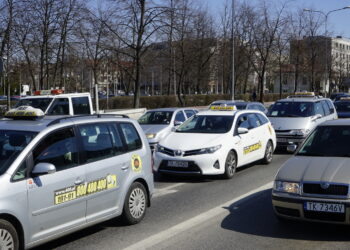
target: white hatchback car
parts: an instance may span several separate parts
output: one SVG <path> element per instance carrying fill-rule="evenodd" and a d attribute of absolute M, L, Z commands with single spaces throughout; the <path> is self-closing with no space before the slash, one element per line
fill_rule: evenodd
<path fill-rule="evenodd" d="M 276 137 L 275 132 L 271 124 L 263 112 L 252 110 L 245 110 L 237 111 L 234 106 L 228 106 L 226 107 L 216 107 L 215 110 L 211 110 L 200 112 L 186 121 L 176 130 L 160 141 L 154 154 L 154 170 L 160 173 L 171 174 L 210 175 L 218 175 L 222 174 L 227 178 L 232 178 L 235 172 L 236 168 L 262 159 L 266 163 L 270 163 L 276 146 Z"/>

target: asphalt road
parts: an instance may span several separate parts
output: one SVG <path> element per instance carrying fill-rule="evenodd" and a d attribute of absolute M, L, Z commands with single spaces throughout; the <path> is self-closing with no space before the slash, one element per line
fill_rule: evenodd
<path fill-rule="evenodd" d="M 156 180 L 156 193 L 152 200 L 152 207 L 147 211 L 147 215 L 140 224 L 132 226 L 124 226 L 117 218 L 94 226 L 44 245 L 36 249 L 168 249 L 307 249 L 349 249 L 350 228 L 325 224 L 317 224 L 294 222 L 278 222 L 274 215 L 272 210 L 270 194 L 273 180 L 276 172 L 283 162 L 288 159 L 291 155 L 277 154 L 270 165 L 253 164 L 239 169 L 232 180 L 224 180 L 217 177 L 205 178 L 184 178 L 178 177 Z"/>

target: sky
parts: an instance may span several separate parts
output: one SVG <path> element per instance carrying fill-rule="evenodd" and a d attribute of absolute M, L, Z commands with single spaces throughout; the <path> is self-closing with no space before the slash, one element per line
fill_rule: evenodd
<path fill-rule="evenodd" d="M 290 8 L 296 8 L 294 9 L 302 8 L 306 8 L 314 10 L 323 11 L 325 14 L 329 11 L 345 7 L 346 6 L 350 6 L 350 0 L 291 0 L 289 4 Z M 333 31 L 333 36 L 337 36 L 339 35 L 345 37 L 350 38 L 350 9 L 346 9 L 329 14 L 328 19 L 328 31 Z M 230 3 L 232 0 L 200 0 L 202 3 L 207 2 L 209 9 L 219 12 L 222 5 L 227 1 Z M 244 0 L 250 2 L 257 3 L 263 0 Z M 265 1 L 280 3 L 282 0 L 267 0 Z M 237 2 L 241 2 L 242 0 L 234 0 Z"/>

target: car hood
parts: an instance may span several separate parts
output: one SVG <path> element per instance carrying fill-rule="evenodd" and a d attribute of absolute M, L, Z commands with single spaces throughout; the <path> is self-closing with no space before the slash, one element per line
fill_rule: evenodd
<path fill-rule="evenodd" d="M 141 127 L 143 130 L 145 134 L 159 133 L 160 132 L 170 126 L 168 125 L 141 125 Z"/>
<path fill-rule="evenodd" d="M 159 142 L 159 144 L 165 147 L 176 150 L 176 149 L 185 150 L 193 150 L 198 149 L 205 148 L 222 144 L 223 138 L 224 137 L 228 135 L 226 134 L 211 134 L 205 133 L 201 134 L 197 133 L 196 134 L 192 133 L 183 133 L 173 132 Z"/>
<path fill-rule="evenodd" d="M 272 124 L 275 130 L 286 130 L 299 129 L 303 129 L 308 128 L 309 124 L 311 120 L 310 117 L 268 117 Z"/>
<path fill-rule="evenodd" d="M 350 158 L 344 157 L 320 157 L 300 156 L 296 156 L 289 159 L 282 167 L 279 171 L 276 177 L 276 180 L 283 180 L 295 182 L 326 182 L 345 183 L 349 183 L 350 179 Z"/>

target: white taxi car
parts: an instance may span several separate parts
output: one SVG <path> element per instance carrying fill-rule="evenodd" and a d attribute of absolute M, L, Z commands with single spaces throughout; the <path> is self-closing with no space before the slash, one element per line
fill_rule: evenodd
<path fill-rule="evenodd" d="M 238 110 L 233 106 L 223 106 L 221 107 L 214 107 L 210 110 L 200 112 L 186 121 L 179 127 L 165 138 L 160 141 L 154 154 L 154 170 L 159 173 L 172 174 L 207 175 L 222 175 L 226 178 L 232 178 L 236 170 L 236 168 L 262 159 L 264 163 L 270 163 L 276 146 L 276 137 L 275 132 L 271 124 L 263 112 L 255 110 Z"/>

